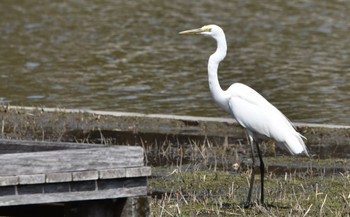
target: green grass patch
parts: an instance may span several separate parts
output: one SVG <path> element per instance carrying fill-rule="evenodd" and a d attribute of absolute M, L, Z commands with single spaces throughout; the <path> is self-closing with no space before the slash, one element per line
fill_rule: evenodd
<path fill-rule="evenodd" d="M 254 188 L 253 199 L 254 203 L 253 207 L 245 210 L 242 206 L 249 188 L 248 180 L 250 175 L 249 171 L 231 174 L 232 173 L 221 171 L 181 171 L 176 168 L 153 168 L 153 173 L 159 172 L 164 174 L 149 179 L 149 191 L 152 195 L 151 206 L 151 210 L 152 216 L 348 216 L 350 212 L 350 178 L 349 174 L 340 173 L 329 176 L 314 176 L 307 172 L 301 173 L 287 173 L 284 175 L 277 175 L 270 173 L 265 179 L 265 189 L 266 207 L 258 204 L 258 200 L 260 192 L 259 175 L 256 178 Z"/>

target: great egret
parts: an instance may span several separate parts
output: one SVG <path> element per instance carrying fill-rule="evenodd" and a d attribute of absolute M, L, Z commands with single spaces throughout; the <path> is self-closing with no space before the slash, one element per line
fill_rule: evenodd
<path fill-rule="evenodd" d="M 292 155 L 304 153 L 305 155 L 309 156 L 303 140 L 304 137 L 296 131 L 289 120 L 275 107 L 257 92 L 248 86 L 241 83 L 234 83 L 226 90 L 222 90 L 219 83 L 217 72 L 219 64 L 226 56 L 227 46 L 224 32 L 218 25 L 206 25 L 201 28 L 188 30 L 180 32 L 179 34 L 186 35 L 191 34 L 209 36 L 216 40 L 217 44 L 217 49 L 210 57 L 208 63 L 208 74 L 209 86 L 212 96 L 218 105 L 224 110 L 232 115 L 240 125 L 246 129 L 248 137 L 250 141 L 252 152 L 252 161 L 253 161 L 249 192 L 244 206 L 249 208 L 251 199 L 252 192 L 255 174 L 254 139 L 257 136 L 262 136 L 270 138 L 276 141 L 279 146 L 288 150 Z M 259 145 L 256 143 L 257 150 L 260 162 L 261 184 L 260 202 L 264 205 L 264 173 L 265 169 Z"/>

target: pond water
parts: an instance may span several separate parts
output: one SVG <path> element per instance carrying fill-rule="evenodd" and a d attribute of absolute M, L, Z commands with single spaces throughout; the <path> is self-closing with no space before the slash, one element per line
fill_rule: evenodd
<path fill-rule="evenodd" d="M 254 88 L 294 121 L 302 122 L 350 124 L 350 15 L 350 2 L 341 0 L 307 0 L 287 1 L 273 0 L 255 1 L 251 0 L 217 1 L 206 0 L 197 2 L 180 0 L 176 1 L 146 0 L 135 1 L 107 0 L 102 1 L 74 0 L 61 1 L 53 0 L 32 1 L 5 0 L 0 2 L 0 101 L 5 104 L 29 106 L 40 106 L 152 113 L 222 117 L 230 117 L 218 108 L 211 98 L 208 88 L 206 66 L 208 57 L 216 49 L 213 40 L 201 37 L 186 37 L 178 35 L 179 31 L 214 23 L 224 28 L 228 43 L 228 56 L 219 69 L 219 77 L 222 87 L 227 88 L 232 82 L 242 82 Z"/>

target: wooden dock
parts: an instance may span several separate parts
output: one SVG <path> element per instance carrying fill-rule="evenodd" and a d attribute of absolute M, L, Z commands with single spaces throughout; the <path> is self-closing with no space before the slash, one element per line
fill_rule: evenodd
<path fill-rule="evenodd" d="M 130 213 L 122 215 L 125 210 L 125 204 L 127 204 L 127 198 L 143 197 L 147 196 L 147 176 L 151 175 L 151 168 L 144 166 L 144 155 L 143 148 L 134 146 L 110 146 L 70 143 L 39 142 L 8 140 L 0 140 L 0 191 L 0 216 L 7 215 L 21 216 L 19 209 L 25 210 L 36 205 L 52 205 L 61 207 L 62 216 L 129 216 Z M 55 216 L 55 213 L 46 213 L 41 216 Z M 141 212 L 146 216 L 147 206 Z"/>

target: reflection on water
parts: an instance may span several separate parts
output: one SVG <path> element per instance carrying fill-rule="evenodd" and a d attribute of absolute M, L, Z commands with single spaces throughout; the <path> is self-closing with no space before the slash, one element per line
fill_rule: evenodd
<path fill-rule="evenodd" d="M 219 78 L 224 89 L 234 82 L 242 82 L 254 88 L 285 113 L 291 120 L 309 122 L 350 123 L 350 36 L 350 17 L 347 13 L 350 9 L 350 2 L 338 0 L 260 1 L 213 1 L 207 0 L 198 2 L 149 0 L 133 1 L 84 1 L 80 0 L 56 1 L 43 0 L 39 2 L 33 1 L 4 0 L 0 2 L 0 101 L 14 105 L 83 108 L 136 112 L 227 117 L 225 113 L 220 110 L 212 100 L 207 85 L 206 64 L 210 53 L 214 51 L 215 45 L 212 40 L 196 37 L 185 37 L 177 35 L 179 31 L 212 23 L 218 24 L 225 29 L 229 46 L 228 55 L 225 61 L 221 64 Z"/>

